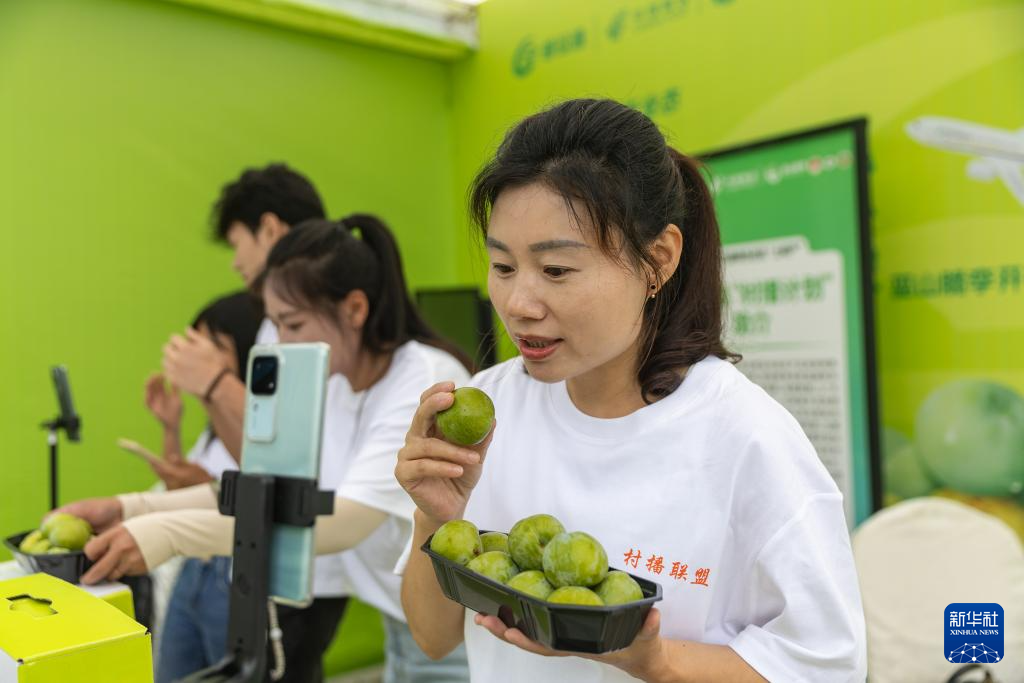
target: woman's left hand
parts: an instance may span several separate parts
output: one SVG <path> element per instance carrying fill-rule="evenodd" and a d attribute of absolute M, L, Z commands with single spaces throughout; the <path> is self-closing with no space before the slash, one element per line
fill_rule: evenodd
<path fill-rule="evenodd" d="M 146 380 L 144 403 L 149 410 L 166 429 L 179 430 L 181 421 L 183 406 L 178 389 L 172 385 L 168 388 L 164 376 L 160 373 L 154 373 Z"/>
<path fill-rule="evenodd" d="M 118 524 L 90 540 L 84 548 L 85 555 L 95 563 L 81 578 L 82 584 L 91 584 L 106 580 L 116 581 L 125 575 L 141 575 L 148 571 L 145 561 L 137 543 L 124 524 Z"/>
<path fill-rule="evenodd" d="M 519 629 L 506 626 L 502 620 L 495 616 L 479 614 L 474 616 L 475 623 L 487 629 L 495 636 L 526 651 L 539 655 L 557 657 L 576 656 L 612 665 L 642 680 L 646 680 L 648 675 L 662 666 L 664 655 L 664 641 L 660 636 L 660 613 L 656 608 L 652 608 L 632 644 L 624 649 L 600 655 L 554 650 L 527 638 Z"/>

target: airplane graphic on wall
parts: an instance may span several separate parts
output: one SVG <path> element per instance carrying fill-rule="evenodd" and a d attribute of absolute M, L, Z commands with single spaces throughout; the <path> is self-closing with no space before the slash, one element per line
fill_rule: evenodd
<path fill-rule="evenodd" d="M 906 125 L 906 132 L 912 139 L 925 146 L 966 155 L 973 157 L 966 165 L 967 176 L 975 180 L 985 182 L 1000 180 L 1020 203 L 1024 206 L 1024 129 L 1013 131 L 946 117 L 929 116 L 915 119 Z"/>

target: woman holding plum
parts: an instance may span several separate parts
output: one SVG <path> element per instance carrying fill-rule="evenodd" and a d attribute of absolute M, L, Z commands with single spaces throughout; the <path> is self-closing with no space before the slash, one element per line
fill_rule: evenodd
<path fill-rule="evenodd" d="M 438 658 L 465 640 L 473 681 L 545 681 L 603 683 L 618 681 L 861 681 L 866 671 L 864 621 L 841 495 L 793 416 L 738 371 L 722 340 L 722 273 L 720 237 L 709 190 L 695 162 L 672 149 L 649 118 L 612 100 L 572 100 L 525 119 L 512 129 L 472 187 L 472 213 L 483 232 L 490 262 L 489 297 L 521 356 L 477 374 L 470 384 L 488 393 L 495 405 L 496 425 L 480 445 L 463 448 L 439 438 L 434 416 L 453 403 L 453 383 L 436 384 L 424 393 L 396 467 L 397 478 L 416 503 L 413 549 L 448 520 L 466 518 L 482 529 L 507 530 L 518 520 L 537 513 L 550 513 L 570 530 L 586 530 L 605 544 L 611 567 L 646 576 L 662 585 L 664 597 L 629 648 L 607 654 L 574 656 L 544 648 L 494 616 L 473 614 L 443 596 L 427 556 L 413 551 L 404 569 L 402 599 L 412 632 L 425 652 Z"/>

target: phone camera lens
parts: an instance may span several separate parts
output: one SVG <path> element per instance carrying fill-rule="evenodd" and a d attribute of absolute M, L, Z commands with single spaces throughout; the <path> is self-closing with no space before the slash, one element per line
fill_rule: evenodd
<path fill-rule="evenodd" d="M 253 359 L 251 377 L 249 378 L 251 390 L 254 395 L 271 395 L 275 392 L 278 366 L 278 359 L 274 356 L 258 356 Z"/>

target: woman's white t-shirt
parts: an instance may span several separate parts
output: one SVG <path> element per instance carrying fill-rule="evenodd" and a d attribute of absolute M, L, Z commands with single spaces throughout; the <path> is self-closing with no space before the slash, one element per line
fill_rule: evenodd
<path fill-rule="evenodd" d="M 216 480 L 220 479 L 224 471 L 238 469 L 237 463 L 227 450 L 222 441 L 213 435 L 210 429 L 206 427 L 200 435 L 186 457 L 187 461 L 201 467 Z"/>
<path fill-rule="evenodd" d="M 570 530 L 586 531 L 602 541 L 612 566 L 662 584 L 661 635 L 665 638 L 728 645 L 769 681 L 821 683 L 863 681 L 866 674 L 865 626 L 841 495 L 798 424 L 786 410 L 729 363 L 712 357 L 695 364 L 674 394 L 622 418 L 598 420 L 577 410 L 564 383 L 545 384 L 529 378 L 519 357 L 476 375 L 470 383 L 486 391 L 495 402 L 497 426 L 479 481 L 464 516 L 481 528 L 506 531 L 519 519 L 537 513 L 551 513 Z M 615 667 L 580 658 L 545 658 L 508 645 L 476 625 L 467 609 L 465 634 L 472 680 L 493 683 L 528 681 L 606 683 L 635 680 Z"/>
<path fill-rule="evenodd" d="M 320 489 L 335 489 L 336 497 L 346 498 L 388 513 L 386 521 L 356 547 L 343 552 L 317 558 L 313 593 L 319 597 L 331 595 L 354 595 L 393 617 L 406 621 L 400 602 L 401 578 L 393 573 L 396 562 L 411 538 L 414 504 L 394 476 L 398 452 L 402 447 L 423 391 L 435 383 L 450 380 L 463 385 L 471 376 L 457 359 L 447 352 L 412 340 L 398 348 L 384 377 L 367 390 L 355 393 L 342 376 L 333 377 L 328 387 L 321 456 Z"/>

